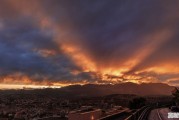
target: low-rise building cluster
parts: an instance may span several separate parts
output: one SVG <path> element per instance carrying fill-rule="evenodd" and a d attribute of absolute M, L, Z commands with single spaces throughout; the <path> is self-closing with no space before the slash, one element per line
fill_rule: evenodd
<path fill-rule="evenodd" d="M 80 115 L 82 120 L 85 115 L 90 120 L 95 120 L 95 119 L 109 115 L 124 109 L 123 107 L 119 106 L 116 105 L 116 101 L 109 100 L 105 98 L 101 97 L 95 98 L 97 97 L 91 98 L 65 99 L 53 97 L 45 97 L 36 95 L 28 94 L 30 95 L 13 94 L 7 95 L 0 95 L 0 120 L 52 120 L 50 119 L 55 120 L 55 119 L 60 120 L 74 120 L 75 117 L 79 118 Z"/>

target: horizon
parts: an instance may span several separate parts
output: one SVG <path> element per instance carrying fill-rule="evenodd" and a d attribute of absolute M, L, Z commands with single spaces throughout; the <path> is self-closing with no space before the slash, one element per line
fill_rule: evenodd
<path fill-rule="evenodd" d="M 140 0 L 136 1 L 128 0 L 130 1 L 96 1 L 84 0 L 73 1 L 43 0 L 30 0 L 32 1 L 24 0 L 0 0 L 0 53 L 1 57 L 0 62 L 0 89 L 14 89 L 30 87 L 35 89 L 48 87 L 57 88 L 78 84 L 82 85 L 91 84 L 117 84 L 129 82 L 138 84 L 145 83 L 163 83 L 172 86 L 179 86 L 179 65 L 178 60 L 179 42 L 178 37 L 179 16 L 177 12 L 179 9 L 179 4 L 165 0 L 156 2 L 155 0 L 145 1 Z"/>
<path fill-rule="evenodd" d="M 179 86 L 174 86 L 166 84 L 167 83 L 155 82 L 151 82 L 147 83 L 145 82 L 141 83 L 127 82 L 122 82 L 124 83 L 111 84 L 113 83 L 98 84 L 88 83 L 90 84 L 72 84 L 60 86 L 48 85 L 34 85 L 18 84 L 0 84 L 0 90 L 24 90 L 33 89 L 31 90 L 36 89 L 45 89 L 49 88 L 52 89 L 56 89 L 63 88 L 71 86 L 79 86 L 94 85 L 98 86 L 113 85 L 111 86 L 115 85 L 128 84 L 142 85 L 146 84 L 147 85 L 156 84 L 160 84 L 167 85 L 173 87 L 177 87 Z"/>

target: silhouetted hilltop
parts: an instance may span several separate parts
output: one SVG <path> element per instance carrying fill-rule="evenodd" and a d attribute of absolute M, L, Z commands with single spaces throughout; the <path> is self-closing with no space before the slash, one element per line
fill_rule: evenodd
<path fill-rule="evenodd" d="M 62 91 L 72 93 L 75 95 L 84 96 L 97 96 L 102 95 L 119 94 L 128 94 L 145 95 L 170 95 L 172 90 L 175 87 L 162 83 L 146 83 L 138 84 L 127 82 L 129 83 L 124 83 L 112 85 L 111 84 L 103 85 L 90 84 L 81 86 L 79 85 L 75 85 L 62 88 L 61 89 Z"/>
<path fill-rule="evenodd" d="M 49 88 L 43 89 L 25 90 L 4 90 L 0 91 L 0 94 L 4 92 L 6 92 L 6 94 L 16 93 L 17 91 L 17 94 L 37 94 L 42 97 L 49 96 L 56 96 L 62 98 L 71 97 L 69 98 L 87 97 L 104 96 L 114 94 L 132 94 L 145 96 L 148 95 L 171 95 L 171 92 L 174 87 L 163 83 L 146 83 L 138 84 L 127 82 L 129 83 L 124 83 L 112 85 L 111 84 L 99 85 L 95 84 L 79 85 L 73 85 L 56 89 Z"/>

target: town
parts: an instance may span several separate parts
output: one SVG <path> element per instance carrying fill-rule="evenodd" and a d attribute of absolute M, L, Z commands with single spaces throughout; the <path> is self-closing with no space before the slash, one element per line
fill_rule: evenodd
<path fill-rule="evenodd" d="M 40 90 L 41 94 L 33 90 L 5 90 L 0 92 L 0 120 L 103 120 L 107 118 L 114 118 L 114 120 L 122 120 L 128 117 L 133 113 L 139 108 L 140 108 L 146 104 L 150 104 L 151 105 L 157 103 L 155 102 L 162 103 L 167 103 L 171 101 L 171 96 L 149 96 L 141 97 L 136 95 L 128 94 L 115 94 L 104 96 L 98 97 L 66 98 L 62 98 L 59 94 L 53 95 L 53 93 L 46 94 L 46 90 Z M 138 100 L 140 103 L 135 102 Z"/>

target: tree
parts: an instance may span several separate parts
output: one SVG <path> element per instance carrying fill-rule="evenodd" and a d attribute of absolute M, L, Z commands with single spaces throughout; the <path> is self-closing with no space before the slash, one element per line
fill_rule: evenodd
<path fill-rule="evenodd" d="M 179 102 L 179 92 L 178 88 L 175 87 L 173 91 L 172 89 L 172 95 L 175 97 L 173 98 L 177 106 L 178 106 Z"/>
<path fill-rule="evenodd" d="M 130 109 L 136 109 L 140 108 L 145 105 L 146 99 L 142 97 L 136 97 L 138 98 L 134 98 L 131 102 L 130 100 L 129 105 Z"/>

